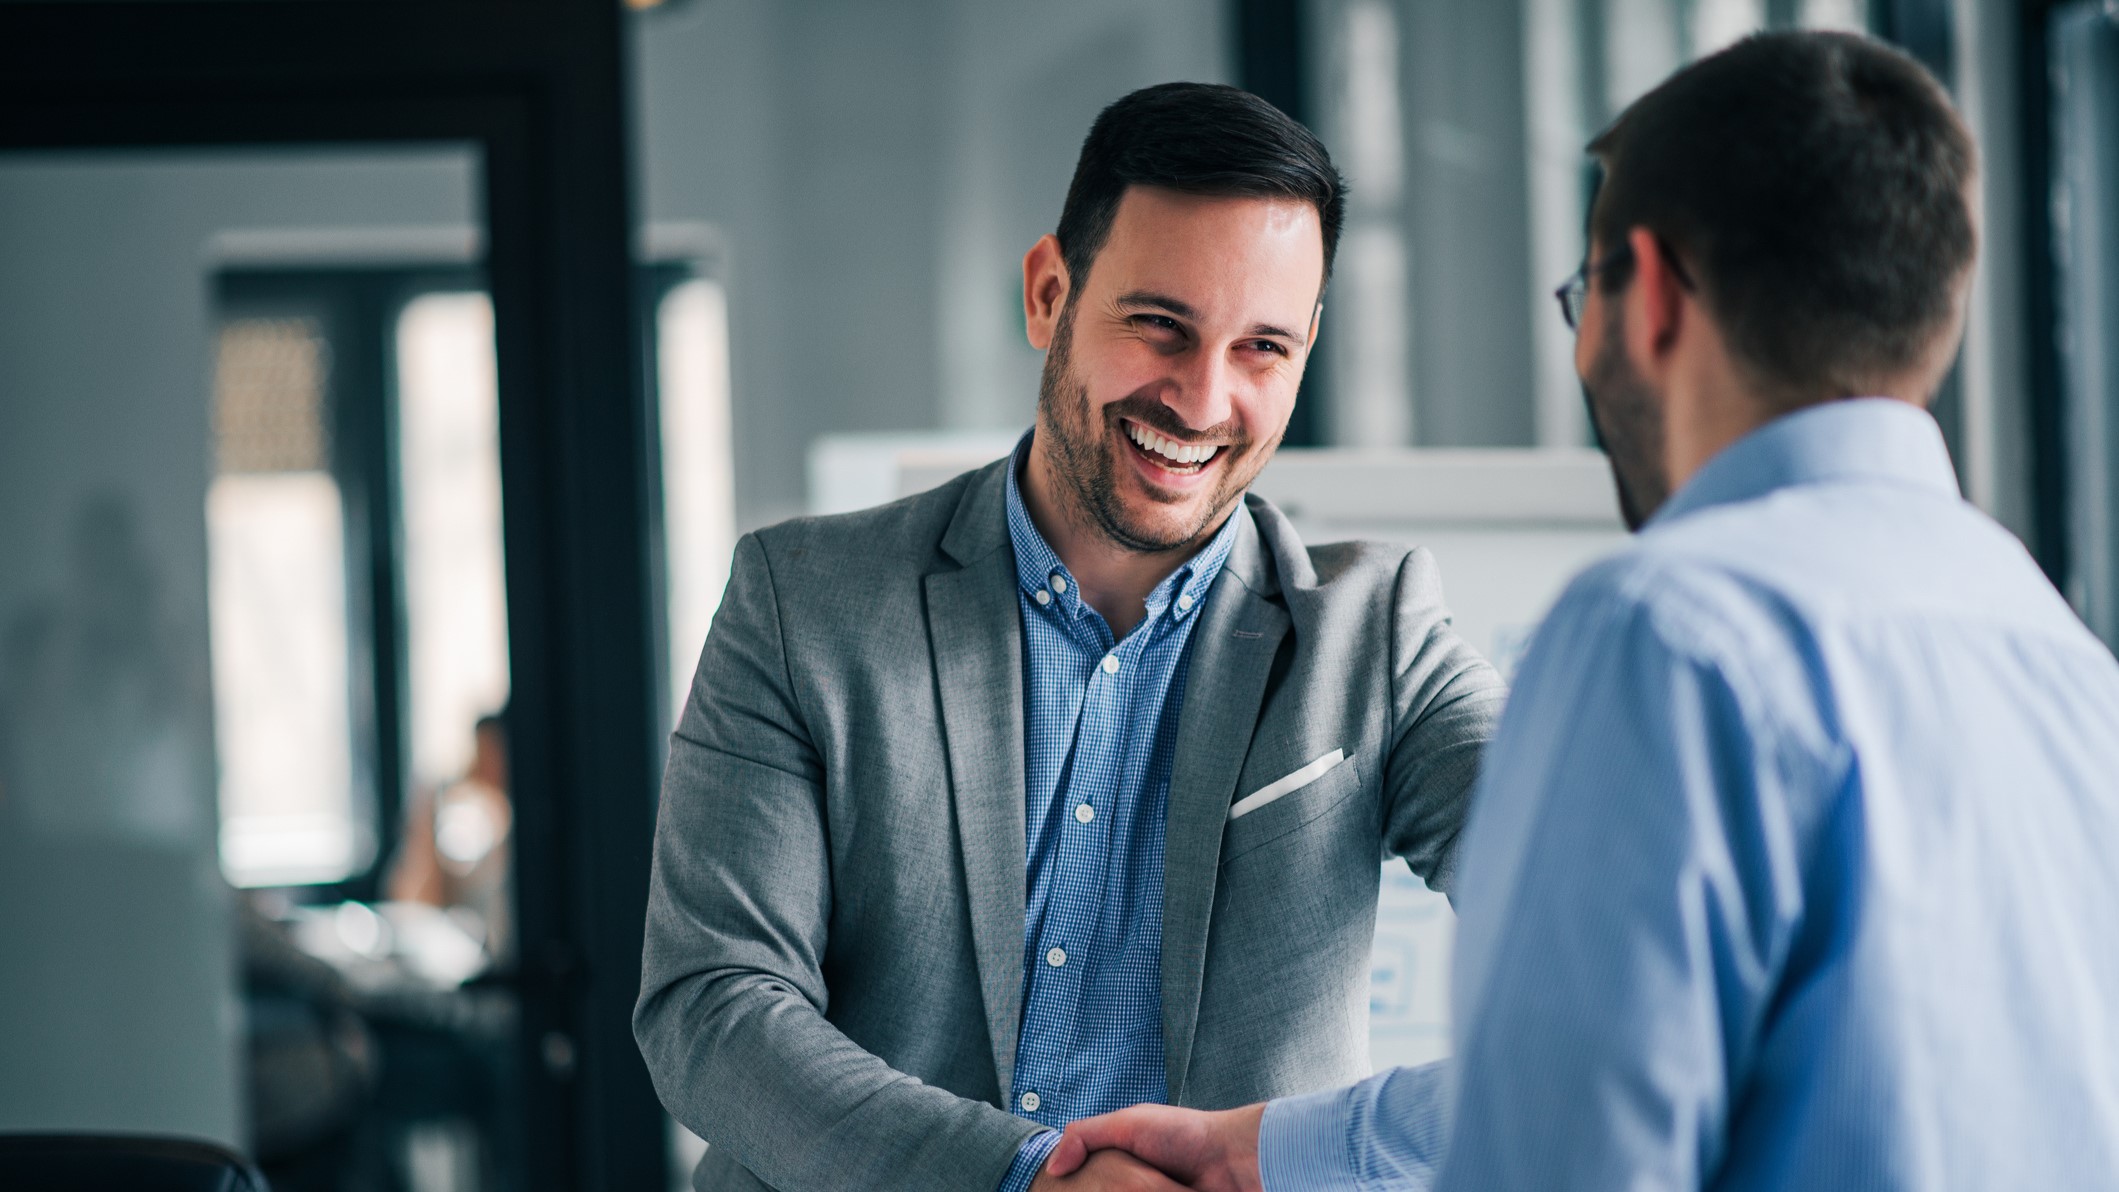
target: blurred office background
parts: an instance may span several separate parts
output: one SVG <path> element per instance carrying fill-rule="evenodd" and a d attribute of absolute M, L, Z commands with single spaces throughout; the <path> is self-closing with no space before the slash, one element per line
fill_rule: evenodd
<path fill-rule="evenodd" d="M 597 1186 L 590 1169 L 679 1181 L 696 1141 L 656 1125 L 657 1153 L 601 1168 L 536 1162 L 548 1123 L 584 1131 L 574 1155 L 609 1143 L 548 1088 L 645 1078 L 610 1039 L 543 1026 L 531 990 L 597 982 L 569 941 L 638 939 L 637 872 L 571 868 L 568 840 L 517 850 L 541 805 L 517 806 L 517 778 L 572 808 L 655 796 L 510 773 L 591 714 L 516 686 L 526 632 L 509 612 L 593 620 L 604 576 L 558 576 L 534 598 L 509 586 L 550 561 L 507 557 L 533 531 L 506 524 L 565 437 L 505 439 L 487 156 L 477 144 L 333 142 L 324 134 L 256 145 L 0 148 L 0 1061 L 0 1130 L 146 1131 L 217 1138 L 260 1158 L 288 1189 L 498 1189 Z M 1949 84 L 1983 145 L 1982 252 L 1964 354 L 1937 408 L 1968 496 L 2018 534 L 2097 633 L 2119 644 L 2119 3 L 2102 0 L 737 0 L 610 0 L 629 161 L 632 373 L 575 383 L 568 401 L 639 405 L 639 592 L 640 756 L 651 759 L 688 682 L 740 532 L 800 513 L 888 498 L 944 462 L 994 456 L 1032 419 L 1040 358 L 1022 339 L 1019 258 L 1055 222 L 1081 137 L 1100 107 L 1135 87 L 1180 78 L 1244 84 L 1316 127 L 1353 183 L 1348 228 L 1290 447 L 1274 487 L 1315 529 L 1433 538 L 1475 643 L 1506 659 L 1569 568 L 1619 540 L 1551 290 L 1582 259 L 1588 137 L 1674 68 L 1760 28 L 1865 30 L 1913 51 Z M 1406 877 L 1387 889 L 1375 971 L 1378 1062 L 1438 1056 L 1446 1045 L 1447 910 Z M 424 6 L 381 6 L 409 40 L 423 37 Z"/>

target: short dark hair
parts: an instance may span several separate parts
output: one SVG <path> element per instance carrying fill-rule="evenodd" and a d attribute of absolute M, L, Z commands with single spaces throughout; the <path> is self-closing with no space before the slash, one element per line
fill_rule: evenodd
<path fill-rule="evenodd" d="M 1861 395 L 1867 385 L 1922 363 L 1955 324 L 1957 286 L 1974 260 L 1976 236 L 1967 193 L 1977 168 L 1974 144 L 1940 84 L 1917 61 L 1879 42 L 1859 35 L 1811 32 L 1756 35 L 1682 70 L 1635 103 L 1589 145 L 1605 171 L 1590 223 L 1591 237 L 1610 253 L 1638 226 L 1652 231 L 1689 263 L 1705 300 L 1740 359 L 1768 386 L 1800 399 Z M 1623 265 L 1605 275 L 1606 286 L 1622 286 L 1631 274 Z"/>
<path fill-rule="evenodd" d="M 1055 234 L 1075 291 L 1084 284 L 1094 259 L 1107 240 L 1122 197 L 1129 186 L 1150 186 L 1199 196 L 1277 198 L 1310 202 L 1318 212 L 1323 238 L 1325 277 L 1329 277 L 1344 216 L 1346 185 L 1322 143 L 1307 128 L 1258 96 L 1231 86 L 1182 82 L 1157 85 L 1132 92 L 1103 109 L 1085 138 Z"/>

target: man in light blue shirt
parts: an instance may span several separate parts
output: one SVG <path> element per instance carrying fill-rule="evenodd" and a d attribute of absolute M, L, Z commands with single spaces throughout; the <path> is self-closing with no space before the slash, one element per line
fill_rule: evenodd
<path fill-rule="evenodd" d="M 1212 1115 L 1149 1106 L 1075 1125 L 1053 1161 L 1064 1172 L 1090 1147 L 1122 1146 L 1200 1189 L 2119 1189 L 2119 664 L 2082 626 L 2016 541 L 1960 498 L 1939 429 L 1924 410 L 1953 357 L 1973 253 L 1973 146 L 1938 85 L 1906 57 L 1852 36 L 1782 35 L 1754 39 L 1679 73 L 1591 145 L 1605 168 L 1586 266 L 1560 293 L 1592 408 L 1638 542 L 1574 581 L 1535 638 L 1478 788 L 1459 878 L 1455 1059 L 1341 1089 Z"/>

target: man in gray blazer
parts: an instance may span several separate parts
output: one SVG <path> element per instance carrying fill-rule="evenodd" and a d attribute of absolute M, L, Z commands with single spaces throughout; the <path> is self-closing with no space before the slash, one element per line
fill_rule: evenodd
<path fill-rule="evenodd" d="M 672 746 L 659 821 L 636 1034 L 666 1106 L 711 1146 L 694 1180 L 704 1190 L 1175 1188 L 1159 1174 L 1114 1150 L 1063 1181 L 1037 1171 L 1066 1121 L 1140 1102 L 1228 1107 L 1365 1077 L 1369 954 L 1383 854 L 1446 890 L 1479 754 L 1499 718 L 1500 680 L 1452 631 L 1434 562 L 1424 551 L 1357 543 L 1305 548 L 1278 510 L 1245 492 L 1282 438 L 1318 323 L 1344 186 L 1315 137 L 1269 105 L 1233 88 L 1177 84 L 1137 91 L 1102 113 L 1086 141 L 1060 222 L 1024 259 L 1026 326 L 1047 359 L 1035 426 L 1010 458 L 920 495 L 854 515 L 793 521 L 744 537 Z"/>

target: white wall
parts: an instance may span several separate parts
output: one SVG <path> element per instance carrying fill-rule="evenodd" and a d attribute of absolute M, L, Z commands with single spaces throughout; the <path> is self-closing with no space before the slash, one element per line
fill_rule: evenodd
<path fill-rule="evenodd" d="M 53 1128 L 169 1131 L 240 1142 L 239 1005 L 228 898 L 217 865 L 206 625 L 204 502 L 210 464 L 208 243 L 225 228 L 463 224 L 471 218 L 472 178 L 467 155 L 431 149 L 388 154 L 200 154 L 0 155 L 0 863 L 0 1130 Z"/>

